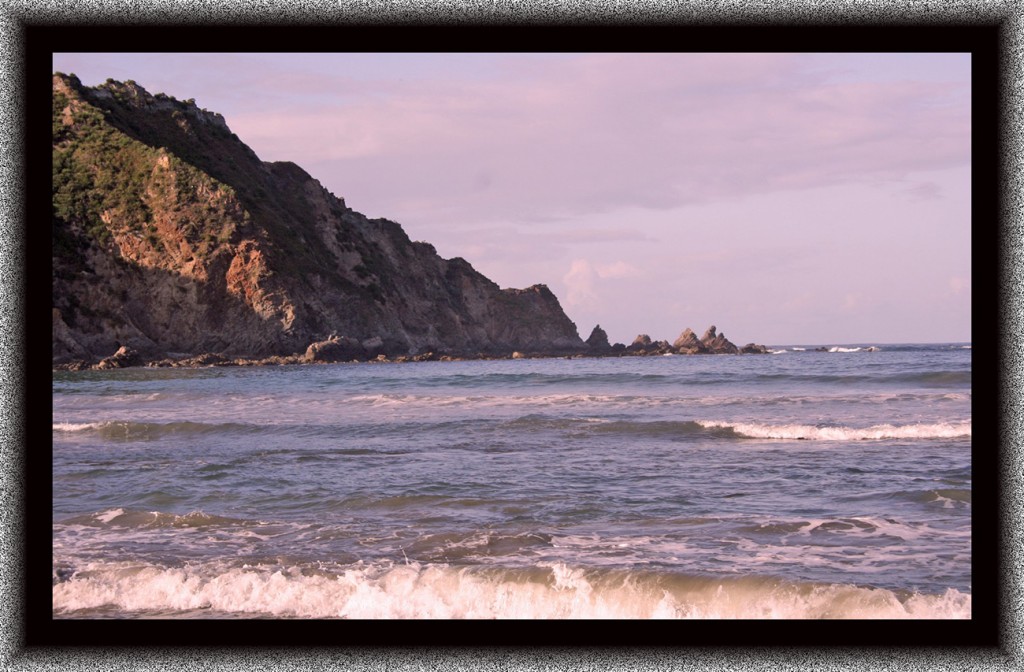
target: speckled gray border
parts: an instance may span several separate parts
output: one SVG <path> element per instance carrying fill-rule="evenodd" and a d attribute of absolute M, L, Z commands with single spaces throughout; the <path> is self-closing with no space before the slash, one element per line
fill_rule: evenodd
<path fill-rule="evenodd" d="M 821 670 L 1010 669 L 1022 666 L 1022 640 L 1021 569 L 1024 564 L 1022 425 L 1021 365 L 1024 358 L 1024 298 L 1024 181 L 1022 177 L 1024 86 L 1023 12 L 1014 0 L 951 0 L 933 2 L 897 0 L 843 2 L 786 0 L 772 5 L 739 0 L 685 0 L 677 3 L 652 0 L 609 0 L 602 2 L 543 0 L 475 0 L 471 2 L 396 0 L 387 4 L 370 0 L 234 0 L 227 2 L 175 0 L 83 0 L 79 2 L 8 0 L 0 11 L 0 93 L 0 398 L 0 662 L 5 670 L 99 669 L 124 670 L 344 669 L 348 670 L 499 669 L 545 670 L 556 669 L 632 670 L 677 669 Z M 677 651 L 662 649 L 608 650 L 444 649 L 217 651 L 187 649 L 101 650 L 24 650 L 19 609 L 22 573 L 21 521 L 23 426 L 20 412 L 23 348 L 20 335 L 22 295 L 21 218 L 23 194 L 20 97 L 22 72 L 19 27 L 25 20 L 87 23 L 91 20 L 162 20 L 174 22 L 249 20 L 260 16 L 316 22 L 341 15 L 363 21 L 495 22 L 594 19 L 647 23 L 661 19 L 708 21 L 729 19 L 756 22 L 865 19 L 908 23 L 998 21 L 1006 28 L 1002 59 L 1004 70 L 1004 152 L 1001 158 L 1006 174 L 1002 207 L 1006 266 L 999 297 L 1004 308 L 1003 365 L 1007 373 L 1001 392 L 1001 422 L 1003 490 L 1003 651 L 981 650 L 798 649 L 689 650 L 683 659 Z M 975 227 L 992 226 L 990 222 L 974 222 Z"/>

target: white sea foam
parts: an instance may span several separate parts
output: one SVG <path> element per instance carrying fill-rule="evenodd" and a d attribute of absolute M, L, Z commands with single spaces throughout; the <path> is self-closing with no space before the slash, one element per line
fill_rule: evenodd
<path fill-rule="evenodd" d="M 749 438 L 768 439 L 835 441 L 896 439 L 930 439 L 971 437 L 971 421 L 924 424 L 895 425 L 885 424 L 862 428 L 856 428 L 841 426 L 828 426 L 822 427 L 798 424 L 775 425 L 752 423 L 741 423 L 714 421 L 696 421 L 702 426 L 708 428 L 730 428 L 738 435 Z"/>
<path fill-rule="evenodd" d="M 824 519 L 817 519 L 806 522 L 795 535 L 809 536 L 817 532 L 834 532 L 838 530 L 843 534 L 851 534 L 867 536 L 888 536 L 910 541 L 924 537 L 930 529 L 920 525 L 909 525 L 895 520 L 882 518 L 862 516 L 856 516 L 846 520 Z"/>
<path fill-rule="evenodd" d="M 88 422 L 84 423 L 66 422 L 54 422 L 52 425 L 52 431 L 69 432 L 75 432 L 98 428 L 103 426 L 106 423 L 98 422 Z"/>
<path fill-rule="evenodd" d="M 915 595 L 901 601 L 892 591 L 838 584 L 797 584 L 756 577 L 720 579 L 635 573 L 587 571 L 564 563 L 514 570 L 454 568 L 444 565 L 353 566 L 335 571 L 293 567 L 167 568 L 126 563 L 109 563 L 89 567 L 52 587 L 55 616 L 89 615 L 87 610 L 111 606 L 130 613 L 194 612 L 207 609 L 237 616 L 267 615 L 306 618 L 724 618 L 831 619 L 854 618 L 970 618 L 971 596 L 950 588 L 940 595 Z"/>
<path fill-rule="evenodd" d="M 118 508 L 95 514 L 93 517 L 98 521 L 105 524 L 110 522 L 116 518 L 121 516 L 125 513 L 124 509 Z"/>
<path fill-rule="evenodd" d="M 626 405 L 640 403 L 653 404 L 662 403 L 663 399 L 658 397 L 647 397 L 570 393 L 556 394 L 526 395 L 441 395 L 393 394 L 351 395 L 345 401 L 373 408 L 381 407 L 408 410 L 425 409 L 431 411 L 437 408 L 446 407 L 460 409 L 497 408 L 525 406 L 538 407 L 553 406 L 558 407 Z M 323 403 L 337 403 L 332 400 Z"/>
<path fill-rule="evenodd" d="M 915 394 L 892 392 L 881 392 L 876 394 L 819 392 L 814 394 L 790 394 L 736 395 L 724 392 L 705 392 L 699 395 L 615 394 L 586 394 L 574 393 L 523 395 L 429 395 L 399 394 L 354 395 L 345 400 L 369 409 L 382 408 L 401 411 L 434 413 L 437 408 L 443 407 L 457 410 L 496 409 L 527 407 L 542 409 L 548 407 L 560 409 L 575 408 L 597 411 L 644 408 L 734 405 L 781 405 L 794 404 L 803 405 L 816 402 L 871 404 L 894 401 L 930 401 L 935 400 L 958 401 L 970 399 L 970 393 L 948 393 Z M 330 399 L 319 402 L 326 406 L 336 405 L 336 400 Z"/>
<path fill-rule="evenodd" d="M 971 506 L 972 499 L 970 490 L 953 490 L 949 489 L 945 490 L 932 490 L 928 493 L 935 499 L 931 501 L 941 503 L 942 507 L 948 509 L 952 509 L 960 507 L 967 507 Z"/>

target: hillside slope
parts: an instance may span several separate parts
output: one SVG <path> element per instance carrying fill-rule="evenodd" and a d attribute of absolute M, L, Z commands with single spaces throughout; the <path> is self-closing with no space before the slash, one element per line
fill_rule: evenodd
<path fill-rule="evenodd" d="M 430 351 L 456 354 L 577 351 L 587 348 L 553 294 L 543 284 L 524 289 L 501 289 L 461 258 L 443 260 L 429 243 L 411 241 L 397 222 L 363 217 L 295 164 L 263 162 L 230 131 L 222 116 L 161 94 L 152 95 L 130 80 L 85 88 L 76 77 L 56 73 L 53 78 L 53 363 L 107 357 L 124 344 L 150 358 L 210 352 L 242 358 L 303 353 L 310 344 L 336 335 L 360 344 L 363 356 L 417 354 Z"/>

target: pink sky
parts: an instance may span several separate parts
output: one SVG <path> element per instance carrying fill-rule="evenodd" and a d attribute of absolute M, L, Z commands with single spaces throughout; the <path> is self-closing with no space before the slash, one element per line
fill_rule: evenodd
<path fill-rule="evenodd" d="M 88 85 L 125 79 L 223 114 L 229 127 L 264 160 L 293 160 L 359 212 L 400 222 L 413 239 L 430 241 L 444 257 L 461 256 L 503 287 L 548 283 L 584 339 L 599 322 L 613 340 L 628 343 L 639 333 L 671 341 L 687 326 L 701 333 L 713 323 L 735 343 L 810 344 L 970 341 L 970 55 L 954 54 L 54 54 L 54 70 L 76 74 Z"/>

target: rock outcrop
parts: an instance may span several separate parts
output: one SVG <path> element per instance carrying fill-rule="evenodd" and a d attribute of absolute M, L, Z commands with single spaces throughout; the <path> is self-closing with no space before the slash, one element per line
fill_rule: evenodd
<path fill-rule="evenodd" d="M 703 338 L 698 338 L 691 328 L 686 328 L 671 345 L 666 341 L 654 341 L 646 334 L 639 334 L 630 345 L 615 344 L 607 354 L 640 356 L 674 354 L 686 355 L 703 354 L 766 354 L 770 352 L 765 346 L 751 343 L 741 349 L 726 339 L 724 333 L 719 333 L 713 324 L 705 333 Z"/>
<path fill-rule="evenodd" d="M 716 327 L 712 324 L 701 339 L 701 343 L 711 352 L 717 354 L 739 354 L 739 348 L 725 338 L 724 333 L 716 334 Z"/>
<path fill-rule="evenodd" d="M 605 352 L 611 349 L 607 334 L 598 324 L 594 328 L 585 342 L 591 352 L 596 353 Z"/>
<path fill-rule="evenodd" d="M 442 259 L 429 243 L 411 241 L 399 224 L 385 219 L 370 219 L 350 208 L 297 165 L 286 162 L 263 162 L 232 133 L 223 117 L 162 94 L 153 95 L 132 81 L 85 88 L 77 78 L 57 73 L 53 78 L 53 362 L 98 361 L 127 346 L 143 360 L 184 359 L 212 352 L 223 358 L 298 358 L 302 361 L 342 361 L 349 358 L 448 356 L 519 352 L 556 354 L 586 350 L 575 327 L 549 289 L 540 284 L 524 289 L 502 289 L 460 258 Z"/>
<path fill-rule="evenodd" d="M 326 340 L 317 342 L 309 345 L 303 357 L 304 362 L 314 362 L 327 363 L 368 359 L 366 350 L 358 340 L 348 337 L 333 337 Z"/>
<path fill-rule="evenodd" d="M 102 359 L 96 366 L 97 369 L 104 369 L 121 368 L 133 366 L 137 366 L 143 363 L 142 358 L 138 352 L 127 346 L 121 346 L 114 354 L 109 357 Z"/>
<path fill-rule="evenodd" d="M 626 352 L 632 354 L 649 354 L 648 351 L 652 345 L 652 341 L 649 335 L 645 334 L 639 334 L 630 345 L 626 347 Z"/>
<path fill-rule="evenodd" d="M 703 354 L 708 352 L 708 348 L 697 337 L 695 333 L 690 328 L 686 328 L 675 341 L 672 346 L 679 354 Z"/>

